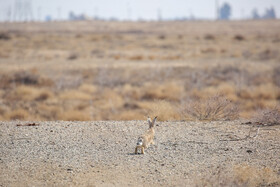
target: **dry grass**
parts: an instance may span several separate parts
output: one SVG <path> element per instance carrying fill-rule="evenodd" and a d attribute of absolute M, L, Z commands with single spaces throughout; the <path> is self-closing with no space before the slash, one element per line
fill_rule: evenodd
<path fill-rule="evenodd" d="M 267 21 L 249 22 L 161 22 L 162 27 L 155 27 L 150 23 L 94 22 L 90 24 L 82 22 L 78 23 L 57 23 L 54 28 L 52 23 L 39 24 L 35 23 L 13 24 L 0 25 L 0 33 L 4 33 L 4 37 L 0 42 L 0 106 L 6 110 L 0 114 L 2 120 L 9 113 L 15 110 L 28 108 L 28 117 L 44 120 L 58 120 L 63 116 L 57 114 L 62 110 L 77 111 L 92 110 L 91 120 L 103 119 L 118 120 L 134 118 L 139 119 L 147 115 L 156 100 L 166 100 L 166 107 L 173 106 L 168 110 L 153 109 L 170 117 L 165 120 L 177 119 L 175 120 L 189 119 L 184 115 L 178 118 L 179 113 L 176 108 L 182 104 L 186 98 L 190 98 L 194 101 L 199 100 L 206 100 L 210 96 L 221 92 L 227 99 L 239 104 L 241 117 L 251 118 L 253 113 L 260 109 L 271 108 L 278 102 L 280 97 L 279 82 L 279 63 L 280 56 L 278 31 L 280 27 L 279 21 Z M 10 38 L 6 41 L 5 34 Z M 27 28 L 33 28 L 31 33 Z M 64 34 L 65 28 L 69 31 Z M 8 32 L 15 29 L 17 32 Z M 241 27 L 237 32 L 236 27 Z M 40 111 L 43 105 L 44 110 Z"/>

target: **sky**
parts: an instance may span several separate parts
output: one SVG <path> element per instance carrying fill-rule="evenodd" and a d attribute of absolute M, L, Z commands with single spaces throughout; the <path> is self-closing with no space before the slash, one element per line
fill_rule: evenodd
<path fill-rule="evenodd" d="M 108 19 L 113 17 L 122 20 L 136 20 L 140 19 L 153 20 L 157 20 L 160 14 L 162 19 L 171 19 L 183 17 L 188 17 L 192 16 L 196 18 L 209 19 L 216 19 L 216 0 L 29 0 L 31 3 L 31 12 L 34 20 L 44 20 L 48 14 L 50 16 L 55 20 L 67 19 L 70 11 L 74 12 L 76 14 L 85 14 L 92 17 L 96 16 Z M 220 6 L 227 1 L 232 7 L 232 14 L 231 19 L 249 18 L 253 9 L 256 8 L 262 16 L 264 13 L 266 8 L 274 7 L 277 18 L 280 18 L 280 0 L 218 0 Z M 0 0 L 0 21 L 7 20 L 9 12 L 14 15 L 15 7 L 15 1 L 29 1 L 27 0 Z"/>

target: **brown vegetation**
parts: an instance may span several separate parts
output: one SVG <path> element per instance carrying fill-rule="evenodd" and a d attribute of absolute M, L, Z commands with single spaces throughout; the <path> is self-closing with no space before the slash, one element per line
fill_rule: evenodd
<path fill-rule="evenodd" d="M 0 120 L 22 119 L 53 120 L 121 120 L 145 119 L 149 112 L 159 116 L 159 120 L 225 120 L 234 119 L 237 115 L 236 106 L 240 106 L 238 111 L 241 117 L 251 118 L 256 111 L 268 108 L 272 109 L 279 101 L 280 95 L 279 84 L 279 65 L 280 53 L 277 41 L 278 37 L 277 32 L 280 26 L 277 21 L 261 21 L 256 24 L 255 22 L 225 22 L 221 23 L 205 22 L 198 23 L 186 22 L 175 23 L 171 22 L 162 23 L 165 27 L 152 27 L 150 23 L 126 23 L 98 22 L 89 24 L 84 22 L 66 23 L 46 23 L 38 25 L 37 23 L 24 23 L 30 27 L 22 27 L 18 24 L 12 24 L 0 25 L 0 92 Z M 8 28 L 13 28 L 17 32 L 7 32 Z M 219 93 L 225 96 L 212 98 Z M 242 25 L 237 32 L 234 27 Z M 68 32 L 62 32 L 64 28 L 69 28 Z M 266 30 L 268 26 L 274 28 Z M 27 29 L 32 27 L 32 32 Z"/>
<path fill-rule="evenodd" d="M 215 95 L 204 99 L 199 99 L 194 101 L 186 102 L 182 109 L 182 113 L 185 119 L 200 120 L 232 120 L 237 119 L 239 115 L 239 111 L 236 105 L 235 105 L 223 95 Z"/>

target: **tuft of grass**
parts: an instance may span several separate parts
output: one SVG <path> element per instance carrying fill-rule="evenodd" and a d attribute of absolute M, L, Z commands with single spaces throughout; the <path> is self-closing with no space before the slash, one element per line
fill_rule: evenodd
<path fill-rule="evenodd" d="M 191 120 L 230 120 L 237 119 L 239 115 L 239 111 L 237 107 L 229 100 L 224 96 L 222 95 L 214 95 L 216 96 L 211 96 L 205 99 L 191 100 L 183 105 L 181 109 L 181 113 L 183 117 L 183 118 Z"/>
<path fill-rule="evenodd" d="M 10 40 L 11 38 L 11 36 L 7 33 L 3 32 L 1 33 L 0 34 L 0 40 Z"/>
<path fill-rule="evenodd" d="M 241 41 L 245 40 L 245 37 L 243 35 L 237 34 L 239 35 L 235 35 L 233 38 L 234 40 Z"/>
<path fill-rule="evenodd" d="M 215 36 L 211 34 L 206 34 L 204 37 L 205 40 L 215 40 Z"/>
<path fill-rule="evenodd" d="M 67 59 L 70 60 L 74 60 L 78 59 L 79 55 L 76 53 L 71 53 L 68 57 Z"/>

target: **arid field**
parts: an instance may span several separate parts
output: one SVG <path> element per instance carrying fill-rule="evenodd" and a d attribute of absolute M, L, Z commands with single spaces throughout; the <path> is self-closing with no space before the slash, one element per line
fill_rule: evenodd
<path fill-rule="evenodd" d="M 189 112 L 197 104 L 203 111 L 204 106 L 200 106 L 218 95 L 223 97 L 223 102 L 230 102 L 229 110 L 234 110 L 234 114 L 229 118 L 252 118 L 259 110 L 276 107 L 279 103 L 280 93 L 279 89 L 280 83 L 280 21 L 256 21 L 208 22 L 204 21 L 190 22 L 110 22 L 94 21 L 72 22 L 26 23 L 0 23 L 0 120 L 77 120 L 81 121 L 94 120 L 145 120 L 147 115 L 159 115 L 159 120 L 195 120 L 200 117 Z"/>
<path fill-rule="evenodd" d="M 60 121 L 46 122 L 37 122 L 32 126 L 27 126 L 28 122 L 17 122 L 0 122 L 0 186 L 21 186 L 25 187 L 32 186 L 83 186 L 87 187 L 92 186 L 116 186 L 120 187 L 127 186 L 192 186 L 203 187 L 207 186 L 230 187 L 236 186 L 243 187 L 278 187 L 280 183 L 280 152 L 279 137 L 280 131 L 279 126 L 264 126 L 260 127 L 244 124 L 240 121 L 190 122 L 157 122 L 155 128 L 155 144 L 148 148 L 144 155 L 135 155 L 134 151 L 138 135 L 147 130 L 148 122 L 140 121 L 105 121 L 83 122 L 64 122 Z"/>
<path fill-rule="evenodd" d="M 239 21 L 139 22 L 110 22 L 102 21 L 23 23 L 0 23 L 0 186 L 200 186 L 271 186 L 275 187 L 280 185 L 280 131 L 279 127 L 280 119 L 280 20 L 270 21 Z M 159 116 L 155 128 L 155 144 L 148 148 L 145 155 L 134 154 L 137 139 L 148 127 L 147 116 Z"/>

